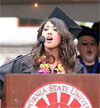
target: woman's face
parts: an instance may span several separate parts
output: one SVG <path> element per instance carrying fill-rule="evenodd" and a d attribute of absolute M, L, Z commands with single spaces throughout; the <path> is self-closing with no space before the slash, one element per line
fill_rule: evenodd
<path fill-rule="evenodd" d="M 44 25 L 44 27 L 42 32 L 42 36 L 46 37 L 45 38 L 45 45 L 44 43 L 45 47 L 45 48 L 49 49 L 58 48 L 60 44 L 61 40 L 61 36 L 57 31 L 56 27 L 49 21 Z"/>

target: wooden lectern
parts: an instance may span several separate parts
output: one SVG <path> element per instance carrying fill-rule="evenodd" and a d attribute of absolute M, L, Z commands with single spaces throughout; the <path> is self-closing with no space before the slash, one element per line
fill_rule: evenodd
<path fill-rule="evenodd" d="M 87 96 L 90 100 L 94 108 L 100 108 L 100 75 L 98 74 L 65 74 L 59 75 L 55 74 L 51 75 L 46 75 L 30 74 L 8 74 L 10 75 L 6 75 L 5 87 L 4 88 L 2 98 L 1 104 L 1 108 L 22 108 L 26 100 L 32 92 L 33 90 L 37 88 L 43 84 L 50 82 L 57 81 L 55 82 L 59 81 L 66 82 L 70 84 L 74 85 L 78 88 L 82 90 Z"/>

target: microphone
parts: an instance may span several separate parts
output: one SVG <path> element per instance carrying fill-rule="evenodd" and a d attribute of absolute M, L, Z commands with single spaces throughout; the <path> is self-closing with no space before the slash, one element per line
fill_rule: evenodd
<path fill-rule="evenodd" d="M 44 46 L 45 41 L 45 37 L 44 36 L 40 36 L 39 38 L 39 42 L 43 44 Z"/>
<path fill-rule="evenodd" d="M 39 39 L 40 44 L 41 43 L 40 47 L 29 53 L 23 56 L 22 55 L 17 58 L 14 59 L 5 64 L 0 67 L 1 68 L 15 61 L 27 56 L 37 51 L 44 46 L 45 41 L 45 37 L 44 36 L 40 36 Z"/>
<path fill-rule="evenodd" d="M 39 38 L 39 42 L 41 43 L 42 52 L 44 49 L 45 37 L 44 36 L 40 36 Z"/>

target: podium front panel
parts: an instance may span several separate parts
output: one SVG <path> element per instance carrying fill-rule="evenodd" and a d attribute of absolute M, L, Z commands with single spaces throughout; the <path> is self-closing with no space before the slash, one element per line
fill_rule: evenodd
<path fill-rule="evenodd" d="M 6 74 L 6 79 L 4 88 L 2 98 L 1 104 L 2 108 L 12 108 L 10 107 L 17 108 L 22 108 L 26 100 L 33 91 L 42 85 L 51 82 L 65 82 L 73 85 L 81 90 L 86 94 L 93 106 L 93 108 L 100 108 L 100 75 L 96 74 L 58 74 L 60 75 L 54 74 L 47 75 L 31 74 L 8 74 L 7 76 Z"/>

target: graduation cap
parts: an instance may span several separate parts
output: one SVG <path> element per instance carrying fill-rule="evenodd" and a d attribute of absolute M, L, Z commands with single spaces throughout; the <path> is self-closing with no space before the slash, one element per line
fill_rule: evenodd
<path fill-rule="evenodd" d="M 48 19 L 53 18 L 57 18 L 64 21 L 66 25 L 68 28 L 69 32 L 71 32 L 76 38 L 78 35 L 82 29 L 79 25 L 74 22 L 70 17 L 63 12 L 63 10 L 62 10 L 58 7 L 57 6 L 49 16 Z"/>
<path fill-rule="evenodd" d="M 99 44 L 100 38 L 100 36 L 98 32 L 97 32 L 93 29 L 85 26 L 81 26 L 82 28 L 82 30 L 79 34 L 77 38 L 78 39 L 83 36 L 90 36 L 94 38 L 96 40 L 97 44 Z"/>

